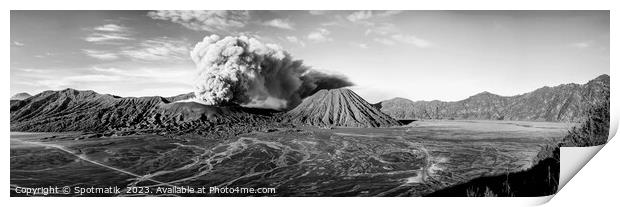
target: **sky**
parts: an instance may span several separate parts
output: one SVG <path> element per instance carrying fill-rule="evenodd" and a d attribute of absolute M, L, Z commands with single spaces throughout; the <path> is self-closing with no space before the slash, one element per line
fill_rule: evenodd
<path fill-rule="evenodd" d="M 484 91 L 506 96 L 522 94 L 544 86 L 553 86 L 568 83 L 584 83 L 602 74 L 609 74 L 610 56 L 609 11 L 11 11 L 10 20 L 10 86 L 11 94 L 23 92 L 34 94 L 47 90 L 73 88 L 123 96 L 170 96 L 191 92 L 197 69 L 189 55 L 194 45 L 208 35 L 233 36 L 243 35 L 258 38 L 261 42 L 277 44 L 315 70 L 347 76 L 356 86 L 349 87 L 371 103 L 398 97 L 414 100 L 433 100 L 456 101 Z"/>

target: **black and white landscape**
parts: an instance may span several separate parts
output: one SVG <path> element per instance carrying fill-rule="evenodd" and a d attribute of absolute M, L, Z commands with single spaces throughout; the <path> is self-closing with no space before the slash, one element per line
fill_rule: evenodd
<path fill-rule="evenodd" d="M 11 46 L 10 163 L 11 196 L 544 196 L 556 193 L 559 177 L 559 146 L 590 146 L 606 144 L 609 128 L 609 11 L 11 11 Z M 274 189 L 268 192 L 199 193 L 183 191 L 200 187 Z M 25 194 L 23 190 L 50 186 L 67 187 L 73 191 L 44 194 Z M 75 192 L 76 189 L 113 187 L 119 187 L 120 192 Z M 32 27 L 43 29 L 41 33 L 30 33 Z"/>

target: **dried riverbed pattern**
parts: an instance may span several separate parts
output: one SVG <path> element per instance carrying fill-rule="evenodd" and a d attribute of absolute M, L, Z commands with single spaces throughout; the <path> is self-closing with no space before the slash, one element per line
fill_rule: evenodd
<path fill-rule="evenodd" d="M 109 182 L 126 186 L 207 186 L 276 187 L 277 196 L 421 196 L 442 188 L 467 181 L 477 177 L 517 171 L 531 167 L 536 154 L 550 137 L 561 137 L 562 126 L 551 130 L 542 125 L 539 129 L 548 133 L 527 133 L 522 131 L 495 133 L 495 139 L 488 139 L 483 136 L 479 139 L 468 138 L 469 135 L 483 132 L 457 130 L 437 124 L 432 126 L 426 126 L 374 129 L 356 129 L 352 128 L 332 129 L 307 128 L 299 129 L 284 129 L 273 132 L 259 132 L 249 133 L 227 141 L 203 140 L 193 137 L 179 137 L 172 139 L 155 135 L 80 140 L 79 144 L 69 141 L 77 135 L 54 135 L 27 141 L 41 143 L 50 150 L 60 150 L 52 146 L 62 146 L 67 149 L 64 153 L 74 154 L 81 163 L 77 167 L 75 162 L 60 163 L 37 171 L 21 171 L 20 158 L 13 155 L 21 153 L 12 148 L 11 157 L 11 184 L 37 183 L 49 177 L 59 177 L 56 173 L 62 173 L 64 168 L 76 168 L 80 170 L 105 167 L 109 174 L 122 174 L 122 180 L 116 179 Z M 91 185 L 96 183 L 64 181 L 68 185 Z M 530 137 L 534 134 L 546 137 Z M 455 139 L 443 139 L 443 135 Z"/>

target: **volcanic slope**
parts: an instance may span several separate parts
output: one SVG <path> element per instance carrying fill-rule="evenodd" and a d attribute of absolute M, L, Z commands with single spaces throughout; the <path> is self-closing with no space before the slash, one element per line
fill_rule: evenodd
<path fill-rule="evenodd" d="M 301 104 L 285 114 L 285 120 L 289 121 L 293 123 L 320 126 L 362 127 L 387 127 L 400 125 L 398 121 L 383 113 L 374 107 L 352 91 L 345 88 L 339 88 L 341 89 L 321 90 L 309 97 L 305 98 Z"/>
<path fill-rule="evenodd" d="M 383 112 L 397 119 L 471 119 L 494 120 L 516 120 L 539 121 L 562 121 L 575 122 L 585 117 L 584 113 L 592 106 L 602 102 L 609 98 L 609 75 L 602 75 L 584 84 L 565 84 L 553 87 L 544 87 L 528 93 L 514 96 L 501 96 L 486 92 L 480 93 L 463 100 L 454 102 L 432 101 L 413 101 L 402 98 L 396 98 L 380 102 L 374 105 Z"/>
<path fill-rule="evenodd" d="M 205 105 L 193 102 L 172 102 L 177 100 L 192 96 L 191 94 L 184 94 L 177 97 L 121 97 L 105 94 L 99 94 L 93 91 L 82 91 L 71 89 L 67 89 L 60 91 L 46 91 L 27 99 L 11 103 L 10 112 L 11 131 L 28 131 L 51 132 L 74 131 L 90 131 L 95 132 L 114 131 L 149 130 L 172 131 L 211 131 L 215 129 L 246 131 L 239 128 L 254 128 L 259 125 L 264 126 L 271 124 L 274 111 L 259 109 L 247 108 L 235 105 L 227 106 L 215 106 Z"/>

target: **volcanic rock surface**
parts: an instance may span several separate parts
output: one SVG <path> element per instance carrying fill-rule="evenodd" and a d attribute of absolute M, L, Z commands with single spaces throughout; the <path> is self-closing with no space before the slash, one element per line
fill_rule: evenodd
<path fill-rule="evenodd" d="M 376 109 L 362 98 L 349 89 L 343 88 L 338 89 L 322 90 L 307 98 L 299 105 L 285 114 L 285 120 L 295 123 L 305 124 L 317 126 L 331 126 L 354 127 L 387 127 L 399 125 L 398 121 Z"/>
<path fill-rule="evenodd" d="M 218 130 L 243 132 L 250 131 L 249 126 L 271 123 L 273 111 L 269 110 L 246 108 L 234 105 L 226 106 L 212 106 L 191 102 L 172 102 L 190 97 L 193 94 L 185 94 L 178 96 L 165 98 L 157 96 L 149 97 L 121 97 L 105 94 L 99 94 L 93 91 L 82 91 L 70 89 L 59 91 L 45 91 L 28 99 L 11 103 L 10 113 L 11 131 L 30 131 L 51 132 L 74 131 L 122 131 L 135 130 L 192 131 L 203 132 L 218 128 Z M 244 130 L 238 128 L 248 128 Z"/>
<path fill-rule="evenodd" d="M 584 84 L 565 84 L 553 87 L 544 87 L 528 93 L 514 96 L 501 96 L 486 92 L 480 93 L 463 100 L 454 102 L 432 101 L 413 101 L 402 98 L 395 98 L 375 104 L 381 111 L 397 119 L 466 119 L 489 120 L 517 120 L 540 121 L 566 121 L 575 122 L 584 118 L 584 114 L 591 106 L 604 101 L 605 97 L 609 97 L 609 75 L 602 75 Z"/>

